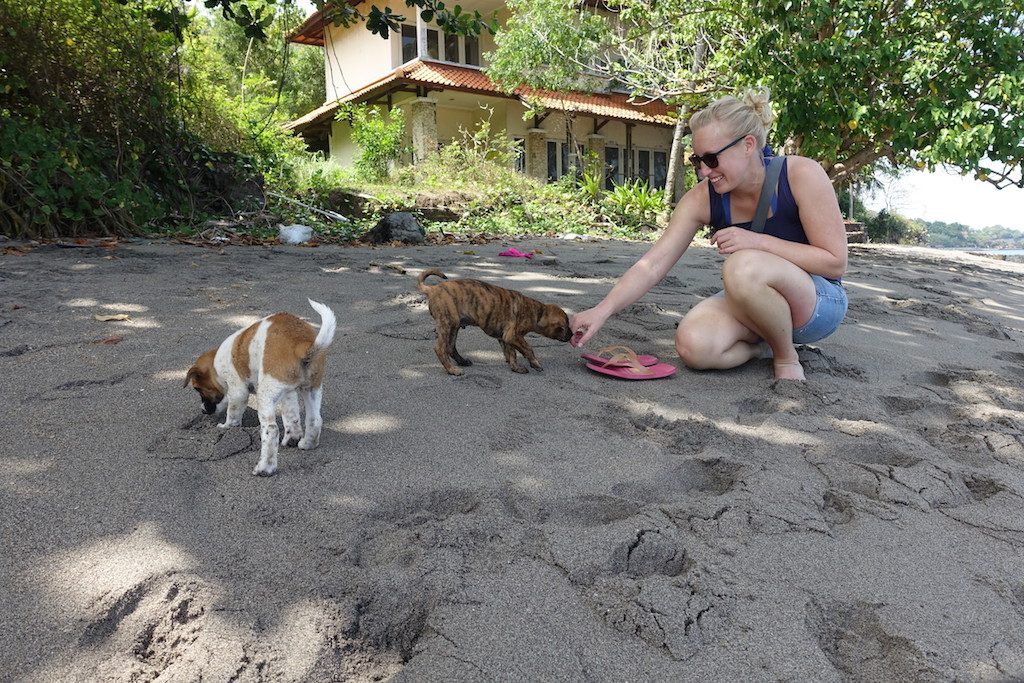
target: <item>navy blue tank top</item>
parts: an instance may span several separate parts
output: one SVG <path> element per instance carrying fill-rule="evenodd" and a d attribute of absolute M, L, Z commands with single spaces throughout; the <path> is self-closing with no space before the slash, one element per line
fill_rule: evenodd
<path fill-rule="evenodd" d="M 805 244 L 809 243 L 799 216 L 799 212 L 788 181 L 788 159 L 784 158 L 776 193 L 771 200 L 772 215 L 766 220 L 764 233 L 782 239 Z M 710 202 L 711 226 L 713 231 L 733 225 L 749 230 L 752 222 L 733 223 L 731 217 L 729 192 L 720 196 L 709 181 L 708 185 Z M 766 166 L 772 158 L 767 156 L 764 161 Z"/>

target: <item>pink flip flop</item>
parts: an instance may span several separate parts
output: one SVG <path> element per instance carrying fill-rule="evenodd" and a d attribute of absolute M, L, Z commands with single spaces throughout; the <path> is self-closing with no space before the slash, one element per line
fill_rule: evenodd
<path fill-rule="evenodd" d="M 585 353 L 581 354 L 581 358 L 589 363 L 593 363 L 605 367 L 629 367 L 652 366 L 658 363 L 658 357 L 647 355 L 638 355 L 630 347 L 623 345 L 611 345 L 599 349 L 595 354 Z"/>
<path fill-rule="evenodd" d="M 673 374 L 677 371 L 676 367 L 667 363 L 660 363 L 650 366 L 641 368 L 637 368 L 630 366 L 604 366 L 592 363 L 587 363 L 588 368 L 597 372 L 623 379 L 634 380 L 640 380 L 657 379 L 667 377 Z"/>
<path fill-rule="evenodd" d="M 526 253 L 519 250 L 513 247 L 510 248 L 498 253 L 498 256 L 512 257 L 532 259 L 534 255 L 533 253 Z"/>
<path fill-rule="evenodd" d="M 600 365 L 603 367 L 630 367 L 630 363 L 626 360 L 613 357 L 604 357 L 596 354 L 586 353 L 582 353 L 580 357 L 588 363 Z M 660 361 L 657 357 L 649 355 L 637 355 L 636 362 L 643 366 L 651 366 L 655 365 Z"/>

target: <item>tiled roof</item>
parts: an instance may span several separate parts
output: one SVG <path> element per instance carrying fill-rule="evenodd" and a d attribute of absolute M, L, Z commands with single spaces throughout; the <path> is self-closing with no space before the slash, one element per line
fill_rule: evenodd
<path fill-rule="evenodd" d="M 559 93 L 537 90 L 523 86 L 518 87 L 510 94 L 502 91 L 480 69 L 430 61 L 415 60 L 399 68 L 378 80 L 334 102 L 329 103 L 286 125 L 287 129 L 300 130 L 333 117 L 339 103 L 363 100 L 388 89 L 392 83 L 424 86 L 515 99 L 525 102 L 530 98 L 537 98 L 546 109 L 568 111 L 604 118 L 662 126 L 674 126 L 667 104 L 661 101 L 641 104 L 630 102 L 628 95 L 619 93 L 593 94 L 578 92 Z"/>
<path fill-rule="evenodd" d="M 322 10 L 317 10 L 287 36 L 287 40 L 302 44 L 324 46 L 324 27 L 333 23 L 332 13 L 334 9 L 334 5 L 325 5 Z M 347 0 L 348 4 L 355 6 L 362 0 Z"/>

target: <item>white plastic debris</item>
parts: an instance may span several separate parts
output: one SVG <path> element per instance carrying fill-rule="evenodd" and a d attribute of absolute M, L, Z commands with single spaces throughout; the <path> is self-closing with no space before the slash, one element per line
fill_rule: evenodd
<path fill-rule="evenodd" d="M 279 225 L 279 238 L 281 242 L 288 244 L 299 244 L 307 242 L 312 238 L 312 228 L 308 226 L 299 224 L 292 224 L 290 225 Z"/>

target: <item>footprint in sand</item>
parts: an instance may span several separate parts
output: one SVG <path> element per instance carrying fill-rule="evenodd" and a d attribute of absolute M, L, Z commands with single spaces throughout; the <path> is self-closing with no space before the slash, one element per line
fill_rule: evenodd
<path fill-rule="evenodd" d="M 166 671 L 169 665 L 178 660 L 207 661 L 221 643 L 221 634 L 214 635 L 208 632 L 208 616 L 213 610 L 213 593 L 209 585 L 173 574 L 149 578 L 122 591 L 114 591 L 101 597 L 91 608 L 96 614 L 86 625 L 78 644 L 92 648 L 102 647 L 112 639 L 129 644 L 130 655 L 134 657 L 131 679 L 151 679 Z"/>
<path fill-rule="evenodd" d="M 909 415 L 925 408 L 932 408 L 940 405 L 935 402 L 926 400 L 921 398 L 890 395 L 891 396 L 881 396 L 879 399 L 887 413 L 897 415 Z"/>
<path fill-rule="evenodd" d="M 474 374 L 465 376 L 468 381 L 469 382 L 485 389 L 500 389 L 502 386 L 502 380 L 495 376 L 491 375 L 481 375 Z"/>
<path fill-rule="evenodd" d="M 751 397 L 735 402 L 735 405 L 738 411 L 737 418 L 737 423 L 746 426 L 759 426 L 774 412 L 771 401 L 764 397 Z"/>
<path fill-rule="evenodd" d="M 260 444 L 258 415 L 251 407 L 247 407 L 242 417 L 241 426 L 225 430 L 216 426 L 222 416 L 199 415 L 177 428 L 171 430 L 153 440 L 147 448 L 148 452 L 161 459 L 207 461 L 219 461 L 243 453 L 256 450 Z"/>
<path fill-rule="evenodd" d="M 826 353 L 816 346 L 802 345 L 797 348 L 799 359 L 808 375 L 813 374 L 825 374 L 837 377 L 852 379 L 865 382 L 865 373 L 861 368 L 841 362 L 834 357 Z"/>
<path fill-rule="evenodd" d="M 685 460 L 669 470 L 658 475 L 656 484 L 644 482 L 621 482 L 611 487 L 610 491 L 614 496 L 638 502 L 643 505 L 654 503 L 665 504 L 681 500 L 690 501 L 697 496 L 717 497 L 729 492 L 741 483 L 745 467 L 740 463 L 721 458 L 706 459 L 694 458 Z"/>
<path fill-rule="evenodd" d="M 640 511 L 640 506 L 636 503 L 616 496 L 600 495 L 587 495 L 564 499 L 558 499 L 542 504 L 548 511 L 546 519 L 552 523 L 560 525 L 592 527 L 605 525 L 637 515 Z"/>
<path fill-rule="evenodd" d="M 640 529 L 633 536 L 625 540 L 614 549 L 607 566 L 611 573 L 624 575 L 636 579 L 657 575 L 675 577 L 686 572 L 693 563 L 689 558 L 681 536 L 672 530 Z"/>
<path fill-rule="evenodd" d="M 807 606 L 805 622 L 824 655 L 847 681 L 922 681 L 943 680 L 947 678 L 929 665 L 924 655 L 912 641 L 898 634 L 881 620 L 876 610 L 880 605 L 859 601 L 854 603 L 822 602 L 813 599 Z"/>
<path fill-rule="evenodd" d="M 100 379 L 84 379 L 69 381 L 45 391 L 33 397 L 38 400 L 49 401 L 76 399 L 89 401 L 97 398 L 90 392 L 116 386 L 128 380 L 135 375 L 134 371 L 124 373 Z"/>
<path fill-rule="evenodd" d="M 370 332 L 389 338 L 421 341 L 435 339 L 435 330 L 432 322 L 425 322 L 421 319 L 411 319 L 407 318 L 404 322 L 386 323 L 370 328 Z"/>
<path fill-rule="evenodd" d="M 599 576 L 585 592 L 585 596 L 606 624 L 630 638 L 635 638 L 672 660 L 682 661 L 694 656 L 705 644 L 715 641 L 735 626 L 736 593 L 714 575 L 701 571 L 689 560 L 685 551 L 671 536 L 666 537 L 663 530 L 639 531 L 637 537 L 627 543 L 633 552 L 619 551 L 612 561 L 624 569 L 623 573 Z M 632 572 L 625 558 L 632 558 L 636 572 Z"/>
<path fill-rule="evenodd" d="M 607 422 L 608 426 L 628 437 L 632 437 L 638 434 L 662 446 L 671 453 L 696 454 L 702 452 L 719 430 L 713 425 L 702 421 L 686 419 L 672 420 L 652 412 L 623 419 L 617 413 L 611 416 Z"/>
<path fill-rule="evenodd" d="M 1016 352 L 1002 352 L 996 355 L 997 359 L 1009 361 L 1013 364 L 1004 367 L 1007 371 L 1024 378 L 1024 353 Z"/>
<path fill-rule="evenodd" d="M 631 305 L 619 314 L 618 318 L 639 326 L 649 331 L 667 331 L 675 328 L 679 318 L 675 315 L 667 313 L 660 305 L 652 303 L 640 302 Z"/>

